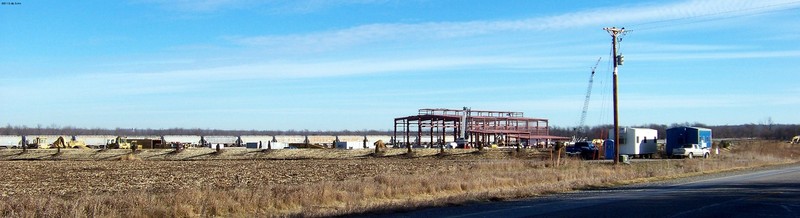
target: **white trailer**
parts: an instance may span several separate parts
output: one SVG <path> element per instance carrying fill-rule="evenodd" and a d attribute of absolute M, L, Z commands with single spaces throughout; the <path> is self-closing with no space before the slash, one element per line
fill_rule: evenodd
<path fill-rule="evenodd" d="M 339 141 L 352 142 L 361 142 L 364 140 L 365 136 L 361 135 L 362 136 L 356 135 L 340 135 L 335 137 L 339 139 Z"/>
<path fill-rule="evenodd" d="M 302 135 L 276 135 L 275 137 L 274 135 L 275 141 L 285 143 L 304 143 L 306 137 Z"/>
<path fill-rule="evenodd" d="M 336 136 L 330 135 L 310 135 L 308 136 L 307 136 L 309 143 L 310 144 L 314 144 L 329 145 L 333 143 L 334 140 L 335 142 Z"/>
<path fill-rule="evenodd" d="M 339 149 L 364 149 L 364 145 L 363 147 L 364 142 L 348 142 L 344 141 L 344 142 L 341 141 L 336 143 L 336 148 Z"/>
<path fill-rule="evenodd" d="M 292 147 L 289 147 L 288 143 L 282 142 L 275 142 L 267 141 L 262 143 L 261 149 L 289 149 Z"/>
<path fill-rule="evenodd" d="M 273 137 L 274 136 L 266 135 L 244 135 L 240 136 L 241 141 L 243 144 L 254 143 L 260 143 L 265 147 L 268 141 L 272 141 Z"/>
<path fill-rule="evenodd" d="M 389 145 L 391 142 L 392 136 L 390 135 L 367 135 L 368 142 L 368 146 L 371 148 L 374 148 L 374 143 L 380 140 L 386 145 Z"/>
<path fill-rule="evenodd" d="M 76 135 L 75 137 L 77 141 L 82 141 L 88 146 L 94 148 L 102 148 L 107 145 L 113 143 L 113 142 L 116 138 L 116 136 L 110 135 Z"/>
<path fill-rule="evenodd" d="M 156 140 L 160 140 L 164 139 L 160 136 L 154 135 L 130 135 L 126 136 L 121 136 L 128 139 L 139 139 Z"/>
<path fill-rule="evenodd" d="M 10 135 L 0 135 L 0 148 L 20 148 L 21 144 L 22 136 Z"/>
<path fill-rule="evenodd" d="M 226 145 L 224 144 L 219 143 L 217 144 L 213 143 L 209 143 L 204 147 L 208 147 L 214 149 L 218 148 L 223 149 L 225 149 Z"/>
<path fill-rule="evenodd" d="M 217 144 L 222 144 L 222 145 L 231 147 L 237 144 L 237 141 L 240 139 L 236 136 L 206 136 L 202 137 L 206 144 L 216 145 Z"/>
<path fill-rule="evenodd" d="M 621 128 L 619 136 L 619 154 L 637 157 L 647 157 L 652 158 L 652 155 L 657 152 L 657 141 L 658 137 L 657 130 L 644 128 Z M 614 136 L 614 131 L 612 128 L 609 132 L 609 140 L 613 140 Z"/>
<path fill-rule="evenodd" d="M 196 146 L 200 145 L 201 137 L 202 136 L 196 135 L 164 135 L 163 138 L 164 143 L 171 144 L 176 144 L 192 146 Z"/>

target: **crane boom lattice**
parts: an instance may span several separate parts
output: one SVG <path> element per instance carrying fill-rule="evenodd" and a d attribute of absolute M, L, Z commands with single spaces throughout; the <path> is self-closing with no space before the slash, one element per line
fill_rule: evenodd
<path fill-rule="evenodd" d="M 603 57 L 600 57 L 592 68 L 592 69 L 588 86 L 585 97 L 584 105 L 583 106 L 579 125 L 578 127 L 579 131 L 584 128 L 586 118 L 592 90 L 594 76 L 597 67 L 602 58 Z"/>

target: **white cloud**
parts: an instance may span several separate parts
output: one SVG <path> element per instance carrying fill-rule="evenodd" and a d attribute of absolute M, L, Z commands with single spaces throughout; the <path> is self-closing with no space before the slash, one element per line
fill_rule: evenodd
<path fill-rule="evenodd" d="M 164 72 L 158 72 L 150 74 L 136 74 L 137 77 L 151 75 L 160 79 L 176 80 L 185 79 L 209 81 L 239 80 L 254 79 L 271 79 L 304 78 L 339 76 L 394 72 L 401 72 L 423 70 L 455 69 L 473 66 L 491 65 L 515 62 L 514 58 L 500 57 L 466 56 L 460 57 L 424 57 L 400 59 L 356 59 L 325 61 L 314 61 L 310 60 L 304 61 L 272 61 L 263 63 L 235 65 L 230 66 L 195 70 L 187 70 Z"/>
<path fill-rule="evenodd" d="M 719 111 L 719 113 L 729 113 L 736 111 L 756 110 L 760 108 L 787 107 L 800 104 L 800 100 L 796 100 L 796 93 L 783 93 L 777 94 L 724 95 L 720 94 L 662 94 L 652 95 L 630 94 L 620 94 L 620 111 L 626 111 L 623 115 L 628 125 L 632 125 L 655 122 L 682 122 L 689 117 L 698 116 L 706 116 L 711 117 L 717 114 L 705 114 L 709 111 Z M 488 108 L 502 110 L 524 111 L 527 117 L 544 117 L 550 119 L 551 125 L 562 126 L 577 125 L 578 119 L 583 103 L 583 96 L 567 96 L 542 97 L 532 100 L 513 100 L 485 101 L 470 103 L 473 108 Z M 602 117 L 601 123 L 612 119 L 612 105 L 609 98 L 605 103 L 598 99 L 593 99 L 590 103 L 587 122 L 591 125 Z M 665 111 L 677 112 L 685 117 L 670 117 L 675 115 Z M 660 120 L 648 120 L 655 117 Z M 737 118 L 728 118 L 739 122 Z"/>
<path fill-rule="evenodd" d="M 713 51 L 732 51 L 746 49 L 753 49 L 753 46 L 733 45 L 720 45 L 698 44 L 676 43 L 663 43 L 641 42 L 626 42 L 625 45 L 626 49 L 637 50 L 644 50 L 664 52 L 690 52 Z"/>
<path fill-rule="evenodd" d="M 663 61 L 686 60 L 698 60 L 721 59 L 742 59 L 765 58 L 781 58 L 800 57 L 800 50 L 790 50 L 786 51 L 740 51 L 718 52 L 687 53 L 685 52 L 663 53 L 645 53 L 631 54 L 630 57 L 635 57 L 637 61 Z"/>
<path fill-rule="evenodd" d="M 310 13 L 344 5 L 374 4 L 379 4 L 397 1 L 395 0 L 288 0 L 286 1 L 275 1 L 275 6 L 272 12 L 277 13 Z"/>
<path fill-rule="evenodd" d="M 725 12 L 733 11 L 739 13 L 768 10 L 776 10 L 799 6 L 781 1 L 738 1 L 691 1 L 662 5 L 642 5 L 590 10 L 554 16 L 516 20 L 453 22 L 434 22 L 411 24 L 383 23 L 362 25 L 338 30 L 304 34 L 253 36 L 255 37 L 233 36 L 226 38 L 234 42 L 261 50 L 277 51 L 270 55 L 281 54 L 281 50 L 287 51 L 308 50 L 324 51 L 375 42 L 396 41 L 407 42 L 417 40 L 443 42 L 453 38 L 467 37 L 491 34 L 500 36 L 504 32 L 539 30 L 553 30 L 592 26 L 603 26 L 610 23 L 639 23 L 670 19 L 688 18 L 706 15 L 724 16 Z M 594 44 L 573 45 L 562 43 L 558 45 L 534 44 L 520 45 L 516 42 L 514 46 L 534 46 L 532 50 L 550 50 L 567 51 L 567 55 L 556 55 L 543 53 L 507 55 L 487 55 L 477 50 L 476 55 L 464 56 L 449 54 L 421 57 L 418 50 L 409 54 L 378 55 L 368 58 L 353 58 L 334 52 L 327 58 L 313 60 L 307 57 L 293 58 L 270 57 L 273 61 L 253 61 L 243 64 L 229 63 L 224 66 L 210 67 L 202 69 L 168 71 L 133 74 L 129 77 L 152 77 L 180 83 L 229 80 L 306 78 L 433 70 L 466 68 L 481 66 L 501 66 L 505 69 L 550 69 L 575 67 L 574 61 L 594 59 L 587 56 L 570 55 L 569 51 L 582 50 Z M 734 58 L 797 57 L 800 51 L 741 51 L 745 46 L 689 44 L 660 44 L 643 42 L 639 44 L 627 44 L 628 49 L 647 48 L 647 52 L 629 53 L 629 57 L 639 60 L 730 59 Z M 295 4 L 306 4 L 313 5 L 374 3 L 382 1 L 299 1 Z M 444 48 L 449 51 L 461 49 L 453 46 Z M 222 3 L 211 1 L 203 4 L 217 5 Z"/>
<path fill-rule="evenodd" d="M 771 41 L 788 41 L 792 42 L 800 40 L 800 33 L 790 33 L 788 34 L 783 34 L 775 35 L 770 37 L 764 38 L 764 40 Z"/>
<path fill-rule="evenodd" d="M 273 13 L 278 13 L 283 14 L 287 13 L 296 14 L 310 13 L 344 5 L 371 4 L 376 4 L 397 1 L 395 0 L 132 0 L 135 2 L 147 3 L 160 5 L 168 9 L 173 10 L 195 13 L 209 13 L 227 10 L 247 9 L 258 8 Z"/>
<path fill-rule="evenodd" d="M 44 81 L 36 82 L 42 87 L 33 91 L 25 89 L 27 81 L 23 80 L 17 83 L 3 85 L 2 93 L 11 96 L 20 96 L 58 98 L 70 98 L 76 96 L 91 96 L 100 98 L 115 96 L 189 92 L 201 85 L 207 85 L 228 81 L 268 80 L 310 78 L 387 73 L 411 72 L 460 69 L 466 69 L 484 66 L 528 64 L 531 60 L 516 57 L 494 56 L 451 56 L 447 57 L 424 57 L 388 59 L 367 59 L 286 61 L 273 61 L 261 63 L 233 65 L 220 67 L 183 70 L 124 73 L 101 73 L 83 74 L 60 78 L 54 77 Z M 70 84 L 71 89 L 61 90 L 61 84 Z M 546 60 L 540 60 L 540 67 L 547 67 Z"/>
<path fill-rule="evenodd" d="M 778 106 L 793 105 L 800 103 L 800 100 L 793 100 L 793 94 L 752 94 L 744 95 L 740 94 L 736 95 L 709 94 L 695 95 L 662 95 L 657 96 L 643 95 L 632 95 L 622 96 L 620 106 L 627 109 L 640 110 L 685 109 L 695 109 L 708 108 L 725 109 Z"/>
<path fill-rule="evenodd" d="M 283 35 L 247 36 L 237 36 L 227 37 L 231 41 L 240 44 L 254 46 L 277 47 L 284 46 L 307 49 L 311 48 L 324 49 L 343 47 L 379 41 L 441 39 L 464 37 L 514 31 L 559 30 L 596 26 L 606 26 L 616 24 L 627 24 L 635 27 L 650 28 L 662 26 L 670 22 L 689 21 L 700 19 L 718 18 L 757 14 L 800 7 L 796 2 L 786 0 L 764 1 L 734 0 L 713 0 L 709 1 L 689 1 L 663 5 L 643 5 L 623 7 L 594 9 L 590 10 L 554 16 L 515 20 L 452 22 L 432 22 L 411 24 L 399 23 L 387 23 L 369 24 L 337 30 L 305 34 Z"/>

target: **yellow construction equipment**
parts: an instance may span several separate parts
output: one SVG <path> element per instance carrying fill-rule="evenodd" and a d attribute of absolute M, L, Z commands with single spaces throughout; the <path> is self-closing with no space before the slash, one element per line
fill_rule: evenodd
<path fill-rule="evenodd" d="M 384 150 L 386 149 L 386 145 L 385 144 L 382 140 L 379 140 L 374 143 L 374 144 L 377 149 Z"/>
<path fill-rule="evenodd" d="M 43 149 L 51 147 L 47 144 L 47 138 L 45 137 L 36 137 L 33 141 L 33 143 L 28 144 L 29 149 L 30 148 Z M 28 142 L 23 142 L 26 143 Z"/>
<path fill-rule="evenodd" d="M 386 151 L 386 147 L 387 148 L 385 144 L 382 140 L 379 140 L 373 143 L 373 144 L 375 147 L 375 152 L 376 154 L 380 154 Z"/>
<path fill-rule="evenodd" d="M 50 145 L 49 144 L 49 148 L 76 148 L 85 149 L 89 147 L 87 146 L 86 146 L 85 142 L 76 140 L 71 140 L 68 142 L 62 137 L 60 137 Z"/>
<path fill-rule="evenodd" d="M 68 142 L 69 147 L 74 148 L 88 149 L 89 148 L 85 143 L 84 141 L 74 140 L 72 140 Z"/>
<path fill-rule="evenodd" d="M 597 147 L 601 147 L 603 145 L 604 141 L 603 139 L 594 139 L 592 140 L 592 144 L 593 144 Z"/>
<path fill-rule="evenodd" d="M 65 141 L 63 137 L 58 137 L 53 143 L 48 146 L 51 148 L 67 148 L 67 143 L 66 145 Z"/>
<path fill-rule="evenodd" d="M 110 145 L 109 143 L 108 147 L 114 149 L 131 149 L 131 143 L 128 142 L 126 138 L 117 136 Z"/>

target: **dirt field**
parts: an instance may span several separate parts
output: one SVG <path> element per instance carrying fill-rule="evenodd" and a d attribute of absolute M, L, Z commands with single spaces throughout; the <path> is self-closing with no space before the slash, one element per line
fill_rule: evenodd
<path fill-rule="evenodd" d="M 0 217 L 246 217 L 329 216 L 414 209 L 424 207 L 488 200 L 528 197 L 571 190 L 652 181 L 777 164 L 795 163 L 800 151 L 799 147 L 779 142 L 754 141 L 738 143 L 734 149 L 708 159 L 641 161 L 627 166 L 565 158 L 557 165 L 548 158 L 550 153 L 531 150 L 521 154 L 494 149 L 479 153 L 469 150 L 449 150 L 447 155 L 439 156 L 436 149 L 415 149 L 414 155 L 406 155 L 404 149 L 391 149 L 383 155 L 373 156 L 369 150 L 314 150 L 296 149 L 265 152 L 242 149 L 231 149 L 217 154 L 213 149 L 191 149 L 177 154 L 169 150 L 145 150 L 134 154 L 123 150 L 98 151 L 94 150 L 30 150 L 22 155 L 19 150 L 0 150 L 0 193 Z"/>
<path fill-rule="evenodd" d="M 103 192 L 121 192 L 135 190 L 160 191 L 200 187 L 217 188 L 250 187 L 272 184 L 306 184 L 324 181 L 337 181 L 372 176 L 388 171 L 401 175 L 408 175 L 420 170 L 445 170 L 449 168 L 470 166 L 468 162 L 444 162 L 428 159 L 413 161 L 397 159 L 363 159 L 361 160 L 277 160 L 255 161 L 222 160 L 210 161 L 21 161 L 3 162 L 0 174 L 5 175 L 0 187 L 0 192 L 4 196 L 9 195 L 44 194 L 71 195 L 81 193 L 87 194 Z"/>
<path fill-rule="evenodd" d="M 415 173 L 453 170 L 459 168 L 467 168 L 483 161 L 510 159 L 507 151 L 490 151 L 480 155 L 471 154 L 469 150 L 459 150 L 449 151 L 451 155 L 442 157 L 435 154 L 439 151 L 434 149 L 418 150 L 416 157 L 410 158 L 401 154 L 406 151 L 402 149 L 393 149 L 384 157 L 376 158 L 369 156 L 370 150 L 276 150 L 270 153 L 240 149 L 226 151 L 216 156 L 213 149 L 191 149 L 176 155 L 170 154 L 171 150 L 147 150 L 130 157 L 126 156 L 130 151 L 120 150 L 99 151 L 93 150 L 65 150 L 59 155 L 53 155 L 56 150 L 30 150 L 25 154 L 19 156 L 20 150 L 5 150 L 0 153 L 4 159 L 17 161 L 0 161 L 0 175 L 7 175 L 0 183 L 0 196 L 29 195 L 38 195 L 42 194 L 68 196 L 72 195 L 131 191 L 136 190 L 154 192 L 198 188 L 224 189 L 237 187 L 244 188 L 278 184 L 287 185 L 300 185 L 329 181 L 340 181 L 375 176 L 383 173 L 390 172 L 395 175 L 411 175 Z M 187 161 L 160 161 L 167 159 Z M 128 158 L 134 160 L 120 160 Z"/>

